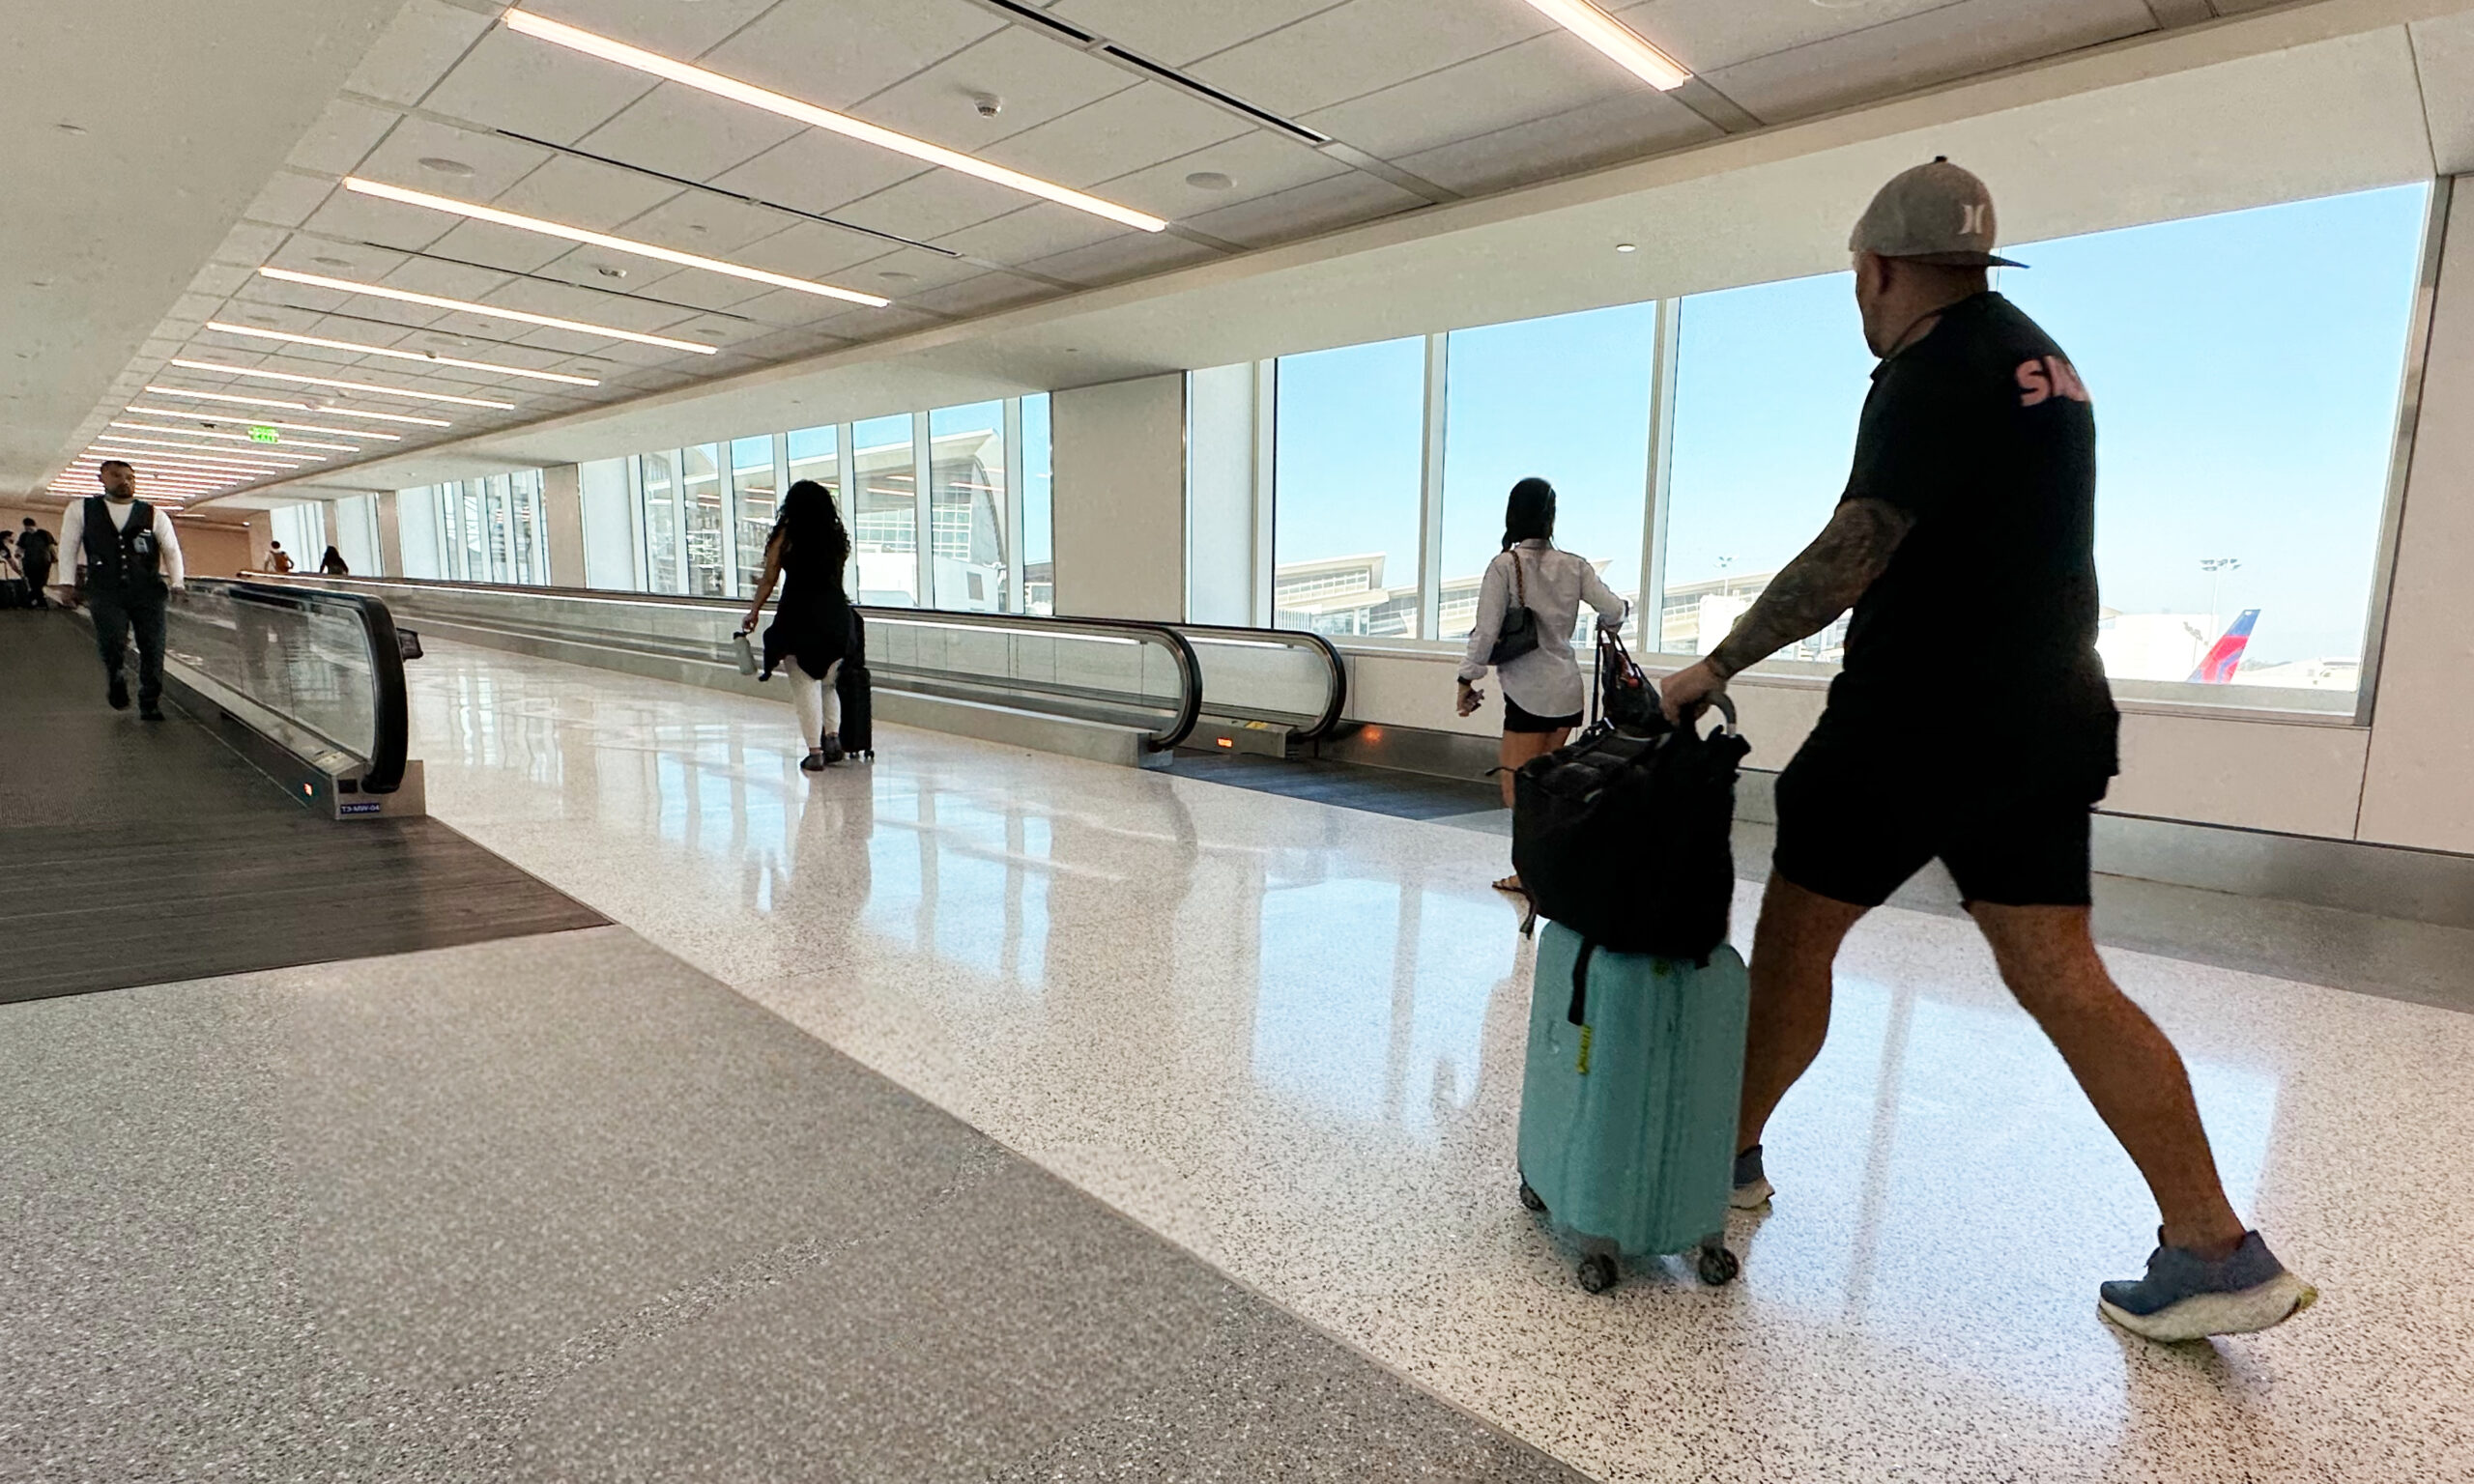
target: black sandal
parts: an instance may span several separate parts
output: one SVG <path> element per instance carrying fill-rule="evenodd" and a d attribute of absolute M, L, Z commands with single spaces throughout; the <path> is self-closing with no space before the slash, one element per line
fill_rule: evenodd
<path fill-rule="evenodd" d="M 803 771 L 814 772 L 822 772 L 828 764 L 825 756 L 821 750 L 810 752 L 798 764 Z"/>

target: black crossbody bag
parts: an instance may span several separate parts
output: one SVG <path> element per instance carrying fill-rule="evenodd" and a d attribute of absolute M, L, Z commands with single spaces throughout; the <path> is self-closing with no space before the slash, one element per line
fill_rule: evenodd
<path fill-rule="evenodd" d="M 1494 667 L 1499 667 L 1539 648 L 1540 636 L 1536 614 L 1526 604 L 1524 578 L 1517 549 L 1508 549 L 1505 554 L 1512 559 L 1515 602 L 1507 609 L 1487 663 Z"/>

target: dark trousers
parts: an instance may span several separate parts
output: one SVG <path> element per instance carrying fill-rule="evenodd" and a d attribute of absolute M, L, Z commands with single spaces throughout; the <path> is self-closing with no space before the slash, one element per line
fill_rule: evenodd
<path fill-rule="evenodd" d="M 166 621 L 166 593 L 160 589 L 121 591 L 90 589 L 86 595 L 102 661 L 108 675 L 117 679 L 121 674 L 129 639 L 134 636 L 139 656 L 138 696 L 142 704 L 154 704 L 161 693 Z"/>
<path fill-rule="evenodd" d="M 34 608 L 45 608 L 49 606 L 45 588 L 50 580 L 54 562 L 48 558 L 24 560 L 23 569 Z"/>

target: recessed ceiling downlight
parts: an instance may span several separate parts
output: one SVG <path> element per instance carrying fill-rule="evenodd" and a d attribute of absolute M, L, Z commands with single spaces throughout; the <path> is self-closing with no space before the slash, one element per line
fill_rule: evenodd
<path fill-rule="evenodd" d="M 419 157 L 416 162 L 422 168 L 437 174 L 457 178 L 471 178 L 476 173 L 471 164 L 450 157 L 431 156 Z"/>
<path fill-rule="evenodd" d="M 1184 176 L 1185 184 L 1194 188 L 1215 191 L 1223 191 L 1231 188 L 1233 185 L 1232 177 L 1223 172 L 1215 171 L 1196 171 Z"/>

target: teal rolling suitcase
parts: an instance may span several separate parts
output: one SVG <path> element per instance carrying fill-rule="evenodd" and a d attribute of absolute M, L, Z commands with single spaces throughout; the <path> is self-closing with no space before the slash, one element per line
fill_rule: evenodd
<path fill-rule="evenodd" d="M 1575 1241 L 1585 1254 L 1578 1279 L 1592 1293 L 1616 1282 L 1619 1258 L 1690 1252 L 1702 1281 L 1719 1285 L 1737 1276 L 1739 1261 L 1724 1245 L 1749 997 L 1746 969 L 1734 949 L 1721 943 L 1705 964 L 1598 950 L 1568 928 L 1551 922 L 1540 925 L 1518 1136 L 1521 1200 Z"/>

